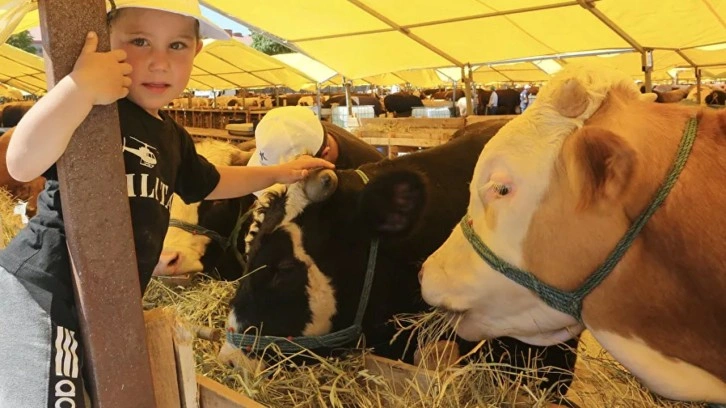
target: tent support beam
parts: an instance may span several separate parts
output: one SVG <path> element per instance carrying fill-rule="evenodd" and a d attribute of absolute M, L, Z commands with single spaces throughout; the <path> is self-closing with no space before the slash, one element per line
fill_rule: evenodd
<path fill-rule="evenodd" d="M 396 23 L 363 3 L 359 0 L 348 0 L 348 1 L 362 10 L 400 32 L 412 40 L 428 49 L 458 67 L 463 67 L 464 64 L 442 50 L 436 47 L 424 40 L 420 37 L 412 33 L 409 29 L 396 24 Z"/>
<path fill-rule="evenodd" d="M 515 82 L 512 78 L 506 75 L 492 66 L 489 66 L 490 69 L 500 75 L 504 77 L 508 81 L 512 82 L 513 83 Z"/>
<path fill-rule="evenodd" d="M 684 60 L 693 67 L 695 67 L 698 65 L 686 55 L 685 54 L 682 50 L 679 49 L 674 51 Z"/>
<path fill-rule="evenodd" d="M 498 17 L 531 12 L 552 9 L 577 6 L 581 4 L 579 0 L 567 1 L 567 2 L 509 10 L 479 14 L 454 18 L 431 21 L 423 23 L 404 25 L 391 25 L 391 29 L 379 29 L 345 33 L 346 34 L 335 34 L 322 36 L 292 39 L 288 42 L 296 43 L 340 38 L 354 36 L 366 35 L 384 33 L 403 30 L 408 31 L 413 28 L 418 28 L 444 24 Z M 357 0 L 347 0 L 357 6 Z M 592 2 L 601 0 L 587 0 Z M 374 13 L 378 13 L 371 9 Z"/>
<path fill-rule="evenodd" d="M 713 63 L 711 64 L 705 64 L 701 65 L 697 64 L 693 64 L 692 66 L 678 66 L 675 68 L 697 68 L 695 67 L 702 68 L 715 67 L 722 66 L 726 65 L 726 63 Z"/>
<path fill-rule="evenodd" d="M 578 0 L 578 1 L 582 7 L 590 12 L 604 24 L 624 40 L 636 50 L 642 54 L 644 52 L 644 48 L 633 38 L 611 20 L 606 15 L 596 8 L 594 3 L 590 0 Z"/>
<path fill-rule="evenodd" d="M 121 144 L 121 136 L 117 105 L 113 104 L 95 107 L 76 130 L 57 166 L 63 203 L 62 212 L 65 224 L 66 240 L 73 270 L 74 292 L 78 307 L 82 341 L 85 347 L 86 377 L 94 408 L 131 408 L 156 406 L 141 300 L 141 295 Z M 109 51 L 105 0 L 39 0 L 39 8 L 47 81 L 50 88 L 72 70 L 89 30 L 98 33 L 98 51 Z"/>
<path fill-rule="evenodd" d="M 231 62 L 212 53 L 207 54 L 217 59 L 234 67 L 239 68 L 242 72 L 250 75 L 261 80 L 262 81 L 268 84 L 268 86 L 274 86 L 277 84 L 272 83 L 261 77 L 253 72 L 247 71 L 243 69 L 237 65 Z M 222 79 L 219 75 L 213 74 L 214 76 L 219 78 Z M 231 82 L 225 79 L 223 79 L 227 82 Z"/>

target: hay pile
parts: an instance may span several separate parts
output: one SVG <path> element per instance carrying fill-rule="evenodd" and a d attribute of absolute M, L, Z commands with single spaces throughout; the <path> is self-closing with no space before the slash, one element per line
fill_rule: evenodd
<path fill-rule="evenodd" d="M 501 374 L 502 366 L 478 362 L 439 371 L 420 369 L 409 378 L 394 381 L 374 370 L 365 362 L 369 352 L 364 349 L 343 358 L 320 358 L 311 353 L 304 353 L 318 364 L 300 365 L 283 356 L 277 355 L 278 362 L 266 368 L 258 374 L 230 368 L 216 361 L 220 345 L 206 340 L 196 339 L 194 345 L 198 372 L 271 407 L 443 407 L 547 407 L 546 394 L 535 387 L 535 383 L 530 373 L 524 372 L 514 381 Z M 585 339 L 582 343 L 574 383 L 567 397 L 584 408 L 626 407 L 630 408 L 653 407 L 680 408 L 705 406 L 664 400 L 648 392 L 637 381 L 590 340 Z M 171 289 L 152 279 L 144 300 L 147 307 L 170 307 L 193 324 L 224 329 L 228 311 L 227 304 L 233 295 L 236 287 L 235 283 L 215 281 L 199 277 L 192 287 Z M 403 329 L 421 325 L 421 320 L 427 320 L 427 330 L 422 330 L 419 336 L 437 336 L 442 329 L 440 316 L 429 314 L 422 316 L 402 316 L 396 321 Z"/>
<path fill-rule="evenodd" d="M 17 201 L 8 191 L 3 188 L 0 188 L 0 248 L 5 248 L 8 243 L 18 232 L 23 226 L 22 220 L 21 216 L 14 213 L 14 211 Z"/>

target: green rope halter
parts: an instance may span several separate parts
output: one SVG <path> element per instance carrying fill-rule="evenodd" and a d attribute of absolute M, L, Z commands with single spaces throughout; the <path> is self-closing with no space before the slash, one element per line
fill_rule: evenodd
<path fill-rule="evenodd" d="M 228 331 L 226 336 L 227 342 L 236 347 L 249 352 L 253 351 L 260 352 L 273 344 L 277 345 L 282 353 L 296 353 L 306 350 L 313 350 L 323 348 L 336 348 L 351 344 L 359 339 L 362 333 L 362 323 L 369 300 L 374 278 L 379 242 L 379 238 L 373 238 L 370 243 L 365 279 L 353 324 L 343 329 L 330 333 L 318 336 L 308 336 L 286 337 L 259 335 L 251 333 L 236 333 L 232 331 Z M 355 171 L 366 185 L 370 179 L 363 171 L 356 169 Z"/>
<path fill-rule="evenodd" d="M 609 275 L 627 251 L 647 222 L 665 200 L 676 182 L 688 159 L 695 139 L 698 123 L 697 118 L 691 118 L 687 123 L 672 168 L 648 207 L 639 216 L 616 245 L 604 262 L 594 273 L 589 276 L 582 286 L 571 292 L 564 291 L 546 284 L 529 272 L 521 270 L 498 257 L 481 239 L 473 229 L 471 217 L 467 214 L 462 218 L 460 225 L 464 234 L 477 253 L 487 264 L 513 281 L 535 292 L 546 304 L 555 309 L 572 316 L 581 321 L 582 305 L 583 299 Z"/>
<path fill-rule="evenodd" d="M 170 219 L 169 226 L 178 228 L 194 235 L 202 235 L 206 236 L 218 244 L 224 252 L 232 250 L 235 257 L 240 265 L 244 267 L 246 263 L 243 256 L 237 248 L 238 239 L 243 223 L 250 217 L 252 210 L 252 206 L 245 213 L 241 203 L 240 205 L 239 214 L 235 225 L 229 237 L 225 238 L 219 233 L 196 224 L 189 223 L 178 219 Z"/>

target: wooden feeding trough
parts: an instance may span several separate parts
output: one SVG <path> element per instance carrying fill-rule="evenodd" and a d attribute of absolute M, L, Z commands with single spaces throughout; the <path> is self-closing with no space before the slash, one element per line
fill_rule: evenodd
<path fill-rule="evenodd" d="M 514 117 L 513 115 L 499 116 L 473 116 L 453 118 L 361 118 L 359 127 L 352 132 L 371 145 L 384 147 L 389 158 L 395 157 L 400 152 L 409 152 L 424 148 L 435 147 L 448 141 L 455 132 L 469 124 L 490 120 L 495 120 Z"/>
<path fill-rule="evenodd" d="M 192 343 L 195 335 L 200 335 L 200 330 L 184 325 L 170 309 L 157 308 L 144 313 L 147 338 L 147 346 L 149 351 L 155 395 L 156 408 L 265 408 L 266 406 L 209 378 L 195 372 L 195 361 Z M 401 393 L 414 382 L 419 389 L 428 389 L 436 373 L 404 363 L 372 355 L 365 355 L 365 367 L 371 374 L 383 377 L 390 383 L 393 390 Z M 219 341 L 219 333 L 213 331 L 201 336 Z"/>
<path fill-rule="evenodd" d="M 157 408 L 261 408 L 265 406 L 241 394 L 233 391 L 213 380 L 200 375 L 196 374 L 194 354 L 192 347 L 192 342 L 194 335 L 189 329 L 180 324 L 173 313 L 165 309 L 154 309 L 144 313 L 149 354 Z"/>

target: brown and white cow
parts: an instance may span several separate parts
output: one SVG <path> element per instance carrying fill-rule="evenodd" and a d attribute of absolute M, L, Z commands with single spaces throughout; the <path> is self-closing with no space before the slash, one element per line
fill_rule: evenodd
<path fill-rule="evenodd" d="M 38 196 L 43 190 L 45 186 L 45 177 L 38 177 L 28 182 L 20 182 L 11 177 L 7 169 L 6 156 L 8 147 L 14 128 L 11 128 L 4 134 L 0 136 L 0 187 L 5 188 L 13 197 L 27 202 L 26 215 L 29 217 L 35 216 L 37 209 L 37 200 Z"/>
<path fill-rule="evenodd" d="M 565 341 L 587 327 L 603 347 L 655 392 L 673 399 L 726 403 L 726 212 L 726 189 L 726 111 L 644 101 L 631 79 L 614 72 L 584 67 L 563 69 L 541 92 L 536 103 L 502 128 L 483 150 L 473 174 L 468 211 L 473 231 L 500 259 L 535 276 L 543 283 L 567 292 L 577 289 L 598 268 L 642 211 L 648 206 L 672 166 L 687 122 L 694 117 L 698 119 L 697 134 L 689 159 L 672 190 L 609 276 L 584 298 L 580 319 L 552 308 L 531 291 L 509 279 L 485 262 L 472 248 L 460 223 L 442 246 L 427 259 L 420 273 L 423 296 L 428 303 L 463 313 L 457 333 L 469 340 L 510 335 L 528 343 L 545 345 Z"/>

